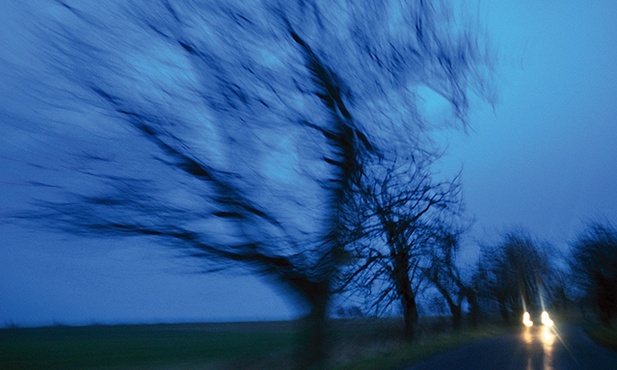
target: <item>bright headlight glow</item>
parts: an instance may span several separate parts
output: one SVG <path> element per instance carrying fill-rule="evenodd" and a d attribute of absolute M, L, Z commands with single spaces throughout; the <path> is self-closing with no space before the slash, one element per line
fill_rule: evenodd
<path fill-rule="evenodd" d="M 544 344 L 549 345 L 549 346 L 553 344 L 555 340 L 555 336 L 551 330 L 548 326 L 545 326 L 542 331 L 542 334 L 541 339 Z"/>
<path fill-rule="evenodd" d="M 541 315 L 541 321 L 544 326 L 550 327 L 554 325 L 554 324 L 553 320 L 550 319 L 549 314 L 545 311 L 543 311 Z"/>
<path fill-rule="evenodd" d="M 526 327 L 530 327 L 533 326 L 533 321 L 531 321 L 529 312 L 525 312 L 523 316 L 523 323 Z"/>

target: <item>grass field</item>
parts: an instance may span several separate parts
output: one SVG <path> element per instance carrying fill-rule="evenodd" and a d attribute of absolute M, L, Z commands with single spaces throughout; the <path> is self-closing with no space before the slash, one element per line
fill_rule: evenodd
<path fill-rule="evenodd" d="M 36 328 L 20 328 L 0 329 L 0 369 L 71 369 L 75 368 L 126 369 L 293 369 L 298 356 L 296 350 L 301 337 L 300 322 L 282 322 L 228 323 L 100 326 L 73 327 L 63 326 Z M 520 325 L 516 323 L 509 327 L 497 325 L 483 325 L 475 329 L 469 328 L 455 332 L 449 329 L 449 321 L 444 318 L 424 319 L 418 331 L 418 340 L 411 345 L 402 342 L 401 319 L 374 319 L 334 320 L 329 323 L 327 369 L 398 369 L 441 352 L 472 342 L 518 329 Z M 600 343 L 617 350 L 617 330 L 603 327 L 592 321 L 587 321 L 585 327 L 589 335 Z M 582 323 L 580 317 L 556 316 L 558 322 Z"/>
<path fill-rule="evenodd" d="M 133 325 L 119 326 L 56 327 L 22 329 L 0 329 L 0 368 L 155 368 L 192 367 L 200 364 L 214 368 L 270 356 L 279 353 L 290 352 L 296 347 L 298 331 L 289 323 L 236 323 L 230 324 Z"/>
<path fill-rule="evenodd" d="M 426 335 L 415 343 L 411 344 L 400 343 L 389 350 L 378 354 L 356 357 L 356 360 L 350 360 L 332 367 L 337 370 L 365 370 L 398 369 L 404 367 L 442 352 L 483 339 L 513 331 L 513 327 L 486 325 L 479 328 L 463 330 L 457 332 L 449 331 L 435 333 Z"/>
<path fill-rule="evenodd" d="M 597 323 L 586 324 L 585 329 L 586 333 L 596 342 L 613 350 L 617 351 L 617 328 L 613 327 L 607 327 Z"/>
<path fill-rule="evenodd" d="M 228 369 L 293 368 L 297 345 L 300 337 L 299 322 L 260 322 L 255 323 L 143 325 L 27 328 L 0 329 L 0 369 L 34 368 L 39 369 L 93 368 L 135 369 L 177 369 L 188 368 L 211 369 Z M 411 346 L 401 343 L 400 321 L 394 319 L 336 321 L 331 323 L 328 344 L 330 358 L 328 368 L 335 369 L 382 369 L 395 368 L 469 342 L 504 332 L 507 328 L 490 326 L 453 333 L 438 325 L 422 328 L 418 342 Z"/>

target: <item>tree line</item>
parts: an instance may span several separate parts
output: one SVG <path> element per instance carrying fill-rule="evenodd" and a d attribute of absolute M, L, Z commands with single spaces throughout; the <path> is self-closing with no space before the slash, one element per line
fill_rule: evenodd
<path fill-rule="evenodd" d="M 57 110 L 74 109 L 88 118 L 40 119 L 42 131 L 70 144 L 48 153 L 54 160 L 37 163 L 41 176 L 31 183 L 60 192 L 38 200 L 18 217 L 57 230 L 92 237 L 143 237 L 176 249 L 203 263 L 205 271 L 240 267 L 261 275 L 295 295 L 306 312 L 306 334 L 302 363 L 308 367 L 323 360 L 326 322 L 335 295 L 354 294 L 364 298 L 362 309 L 385 313 L 395 303 L 401 310 L 406 340 L 413 341 L 419 319 L 417 294 L 429 285 L 439 293 L 451 313 L 453 326 L 461 327 L 467 306 L 471 323 L 477 323 L 482 313 L 496 308 L 504 320 L 510 320 L 525 305 L 538 305 L 537 297 L 547 297 L 551 305 L 566 304 L 568 297 L 565 272 L 556 267 L 548 249 L 526 234 L 513 231 L 499 245 L 484 249 L 475 270 L 460 269 L 457 258 L 466 224 L 459 176 L 448 178 L 434 171 L 441 153 L 431 137 L 435 124 L 424 113 L 428 90 L 450 107 L 450 127 L 466 130 L 470 101 L 477 97 L 492 103 L 493 58 L 485 36 L 472 18 L 459 17 L 459 11 L 446 1 L 286 1 L 268 0 L 249 2 L 155 1 L 109 2 L 102 8 L 83 2 L 59 0 L 34 30 L 42 45 L 40 50 L 56 80 L 37 80 L 48 104 Z M 576 270 L 589 295 L 609 297 L 615 277 L 604 270 L 586 270 L 581 262 Z M 577 255 L 591 269 L 597 265 L 593 238 L 611 236 L 612 229 L 599 229 L 580 239 Z M 61 168 L 65 177 L 45 176 Z M 612 298 L 598 303 L 601 308 L 611 306 Z"/>

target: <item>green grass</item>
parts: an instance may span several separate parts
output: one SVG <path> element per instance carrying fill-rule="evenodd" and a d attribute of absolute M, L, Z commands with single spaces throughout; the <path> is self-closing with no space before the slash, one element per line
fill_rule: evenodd
<path fill-rule="evenodd" d="M 438 354 L 479 340 L 506 333 L 511 331 L 513 327 L 493 326 L 486 326 L 476 329 L 468 329 L 455 332 L 451 331 L 437 334 L 426 334 L 423 339 L 417 341 L 412 344 L 403 344 L 387 352 L 375 356 L 358 358 L 354 361 L 348 362 L 334 368 L 337 370 L 346 370 L 395 369 L 408 366 L 414 363 Z"/>
<path fill-rule="evenodd" d="M 162 367 L 177 364 L 214 364 L 222 362 L 246 361 L 282 351 L 289 351 L 295 348 L 298 338 L 298 331 L 291 324 L 270 323 L 250 324 L 226 324 L 143 325 L 71 327 L 54 327 L 23 329 L 0 329 L 0 368 L 80 368 L 97 367 L 101 368 L 136 367 Z"/>
<path fill-rule="evenodd" d="M 594 324 L 586 324 L 585 329 L 586 333 L 596 342 L 600 344 L 613 350 L 617 351 L 617 330 L 613 327 L 607 327 L 596 323 Z"/>
<path fill-rule="evenodd" d="M 116 326 L 56 327 L 12 329 L 0 329 L 0 369 L 21 369 L 25 368 L 48 369 L 87 368 L 140 369 L 173 368 L 220 368 L 265 369 L 270 368 L 285 369 L 294 367 L 301 334 L 299 322 L 276 322 L 268 323 L 186 324 L 158 325 L 120 325 Z M 403 344 L 400 319 L 358 319 L 354 320 L 335 320 L 330 322 L 327 347 L 329 351 L 328 369 L 393 369 L 404 366 L 438 353 L 484 338 L 503 333 L 511 329 L 498 326 L 485 326 L 480 329 L 471 329 L 454 332 L 444 329 L 444 323 L 429 323 L 421 329 L 419 340 L 412 345 Z"/>

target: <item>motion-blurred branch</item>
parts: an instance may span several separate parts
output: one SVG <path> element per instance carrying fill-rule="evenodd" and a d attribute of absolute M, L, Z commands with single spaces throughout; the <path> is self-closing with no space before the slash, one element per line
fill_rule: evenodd
<path fill-rule="evenodd" d="M 492 63 L 473 29 L 458 22 L 445 2 L 389 1 L 362 3 L 347 1 L 285 1 L 225 2 L 167 1 L 107 2 L 105 6 L 62 0 L 50 13 L 55 20 L 40 27 L 41 51 L 65 83 L 48 89 L 50 105 L 57 106 L 62 96 L 71 98 L 65 105 L 89 112 L 88 119 L 70 119 L 72 125 L 55 124 L 83 140 L 75 154 L 79 161 L 75 181 L 60 182 L 66 191 L 61 198 L 44 199 L 24 216 L 45 222 L 52 228 L 88 236 L 124 236 L 153 237 L 185 249 L 211 266 L 241 264 L 273 278 L 299 295 L 309 311 L 309 340 L 304 365 L 319 363 L 323 356 L 324 326 L 333 280 L 338 276 L 346 245 L 357 238 L 351 230 L 354 186 L 364 174 L 367 161 L 396 153 L 421 152 L 428 141 L 428 120 L 420 114 L 420 88 L 430 88 L 451 103 L 454 119 L 466 127 L 470 93 L 491 99 L 487 83 Z M 411 199 L 392 199 L 387 180 L 375 195 L 379 206 L 398 209 L 411 205 L 417 214 L 400 211 L 406 225 L 402 230 L 388 212 L 381 213 L 380 225 L 387 229 L 394 260 L 405 251 L 420 216 L 436 207 L 447 206 L 449 188 L 417 188 Z M 398 275 L 414 270 L 395 266 L 391 274 Z"/>

